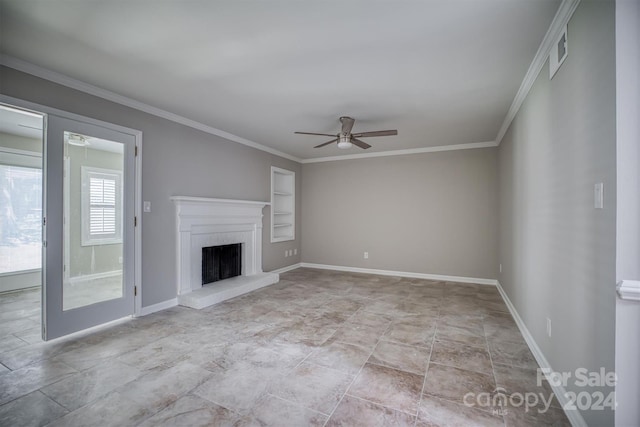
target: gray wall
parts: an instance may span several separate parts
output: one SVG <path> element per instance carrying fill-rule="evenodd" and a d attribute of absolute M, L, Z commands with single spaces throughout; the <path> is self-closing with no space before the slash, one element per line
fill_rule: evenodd
<path fill-rule="evenodd" d="M 615 287 L 616 175 L 614 2 L 608 1 L 587 1 L 581 3 L 568 25 L 568 57 L 553 79 L 549 80 L 548 63 L 543 69 L 499 148 L 500 182 L 500 258 L 503 268 L 499 281 L 549 362 L 556 371 L 574 372 L 580 366 L 596 372 L 601 366 L 610 371 L 614 369 Z M 585 411 L 583 415 L 589 425 L 613 425 L 613 413 L 609 411 Z M 605 209 L 594 209 L 594 184 L 598 182 L 604 182 Z M 546 335 L 546 317 L 552 319 L 552 337 Z M 571 380 L 567 388 L 578 391 Z"/>
<path fill-rule="evenodd" d="M 14 97 L 143 131 L 143 199 L 152 202 L 152 212 L 144 214 L 142 224 L 142 280 L 143 306 L 148 306 L 176 297 L 176 253 L 174 207 L 169 198 L 175 195 L 183 195 L 269 201 L 270 181 L 270 166 L 276 166 L 295 171 L 296 177 L 300 177 L 300 165 L 292 161 L 245 146 L 154 116 L 77 91 L 6 67 L 0 67 L 0 89 L 3 94 Z M 285 249 L 300 248 L 299 232 L 296 241 L 271 244 L 269 236 L 269 210 L 265 208 L 263 224 L 263 270 L 268 271 L 299 262 L 299 256 L 284 258 Z M 300 186 L 297 182 L 297 211 L 300 212 Z M 296 226 L 300 231 L 300 214 Z"/>
<path fill-rule="evenodd" d="M 497 277 L 497 149 L 489 148 L 318 163 L 304 164 L 302 181 L 304 200 L 302 209 L 303 255 L 304 262 L 420 273 L 448 275 L 493 279 Z M 365 251 L 369 251 L 369 259 L 362 259 Z"/>

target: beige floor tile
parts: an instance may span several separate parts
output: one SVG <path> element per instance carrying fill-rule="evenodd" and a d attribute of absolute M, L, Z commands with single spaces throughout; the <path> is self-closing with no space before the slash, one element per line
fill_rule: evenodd
<path fill-rule="evenodd" d="M 25 395 L 64 378 L 77 373 L 77 371 L 66 365 L 59 362 L 44 361 L 0 375 L 0 405 Z"/>
<path fill-rule="evenodd" d="M 414 414 L 417 408 L 423 383 L 424 376 L 374 364 L 367 363 L 347 392 L 349 395 L 361 398 L 389 408 L 405 412 L 410 414 Z"/>
<path fill-rule="evenodd" d="M 139 424 L 139 427 L 176 427 L 187 426 L 191 427 L 222 426 L 235 426 L 239 419 L 239 415 L 230 410 L 198 397 L 189 395 L 179 399 L 162 410 Z"/>
<path fill-rule="evenodd" d="M 318 365 L 334 369 L 353 375 L 357 374 L 369 357 L 371 352 L 370 349 L 351 344 L 344 343 L 336 341 L 328 345 L 317 348 L 305 361 L 310 362 Z"/>
<path fill-rule="evenodd" d="M 342 400 L 325 426 L 330 427 L 413 427 L 415 422 L 415 417 L 406 413 L 375 404 L 352 396 L 346 395 Z"/>
<path fill-rule="evenodd" d="M 403 344 L 386 341 L 380 341 L 369 358 L 368 362 L 422 375 L 426 374 L 425 373 L 431 349 L 428 347 L 410 346 Z"/>
<path fill-rule="evenodd" d="M 42 392 L 69 410 L 75 410 L 105 395 L 121 386 L 134 380 L 142 375 L 141 371 L 135 368 L 114 360 L 111 360 L 88 370 L 71 376 L 41 389 Z"/>
<path fill-rule="evenodd" d="M 18 426 L 25 427 L 37 427 L 46 425 L 55 420 L 65 415 L 68 411 L 64 408 L 40 392 L 38 391 L 26 395 L 7 404 L 0 407 L 0 427 L 14 427 Z"/>
<path fill-rule="evenodd" d="M 441 365 L 430 362 L 427 372 L 424 388 L 424 394 L 447 400 L 455 403 L 464 404 L 464 398 L 469 392 L 476 396 L 481 393 L 491 393 L 495 391 L 496 386 L 493 375 L 485 374 L 454 367 Z"/>
<path fill-rule="evenodd" d="M 472 408 L 459 404 L 450 402 L 432 396 L 424 395 L 420 403 L 416 427 L 503 427 L 504 425 L 502 417 L 477 409 Z"/>
<path fill-rule="evenodd" d="M 330 414 L 338 403 L 353 380 L 353 376 L 337 370 L 328 368 L 308 362 L 304 362 L 287 375 L 272 383 L 269 389 L 269 393 L 309 409 L 326 414 Z"/>
<path fill-rule="evenodd" d="M 492 362 L 489 353 L 486 349 L 451 341 L 436 341 L 433 343 L 433 348 L 431 353 L 430 362 L 464 369 L 492 375 Z"/>

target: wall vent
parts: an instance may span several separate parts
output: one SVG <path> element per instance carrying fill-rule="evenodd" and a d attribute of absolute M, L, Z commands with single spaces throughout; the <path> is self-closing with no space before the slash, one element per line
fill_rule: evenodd
<path fill-rule="evenodd" d="M 568 53 L 567 34 L 567 27 L 565 26 L 563 30 L 560 34 L 555 43 L 552 47 L 549 56 L 549 67 L 550 74 L 549 78 L 552 79 L 566 58 Z"/>

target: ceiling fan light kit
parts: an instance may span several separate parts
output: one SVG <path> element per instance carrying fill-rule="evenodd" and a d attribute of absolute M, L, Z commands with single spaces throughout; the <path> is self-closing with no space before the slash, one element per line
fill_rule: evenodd
<path fill-rule="evenodd" d="M 350 117 L 344 116 L 339 118 L 342 125 L 341 133 L 336 134 L 334 139 L 318 145 L 313 148 L 319 148 L 336 142 L 339 149 L 348 149 L 355 145 L 363 149 L 367 149 L 372 146 L 358 139 L 364 137 L 393 136 L 398 134 L 397 130 L 388 130 L 364 132 L 353 134 L 351 133 L 355 120 Z M 333 137 L 335 135 L 323 133 L 301 132 L 293 132 L 299 134 L 312 135 L 329 136 Z"/>
<path fill-rule="evenodd" d="M 343 149 L 347 149 L 352 147 L 353 145 L 351 141 L 350 135 L 345 135 L 341 134 L 339 137 L 338 143 L 337 144 L 338 148 Z"/>

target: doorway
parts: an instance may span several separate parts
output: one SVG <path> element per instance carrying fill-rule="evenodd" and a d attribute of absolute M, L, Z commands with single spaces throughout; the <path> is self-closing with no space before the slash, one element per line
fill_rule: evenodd
<path fill-rule="evenodd" d="M 44 115 L 0 105 L 0 317 L 2 328 L 9 338 L 2 341 L 11 348 L 40 340 L 42 253 L 43 138 Z"/>
<path fill-rule="evenodd" d="M 0 177 L 4 177 L 0 195 L 12 203 L 1 203 L 3 210 L 0 214 L 0 267 L 9 271 L 1 277 L 0 303 L 11 301 L 27 304 L 16 292 L 34 304 L 34 296 L 41 295 L 41 311 L 37 312 L 42 339 L 48 340 L 135 314 L 140 301 L 135 282 L 140 256 L 136 201 L 139 194 L 139 165 L 136 161 L 141 132 L 43 107 L 41 113 L 1 104 L 1 111 L 21 117 L 31 117 L 30 129 L 40 135 L 39 152 L 32 146 L 27 145 L 35 154 L 18 153 L 7 136 L 0 145 Z M 15 159 L 10 165 L 7 159 L 19 156 L 27 158 L 21 164 Z M 15 276 L 11 290 L 6 277 Z"/>

